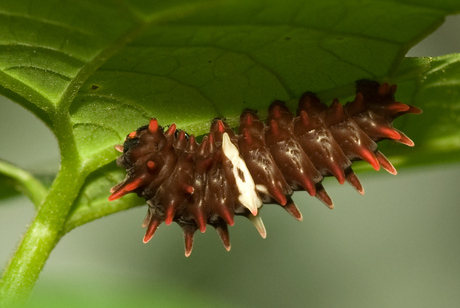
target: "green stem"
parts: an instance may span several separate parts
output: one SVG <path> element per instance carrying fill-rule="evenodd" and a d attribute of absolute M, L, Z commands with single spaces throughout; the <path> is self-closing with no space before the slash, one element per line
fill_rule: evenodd
<path fill-rule="evenodd" d="M 26 301 L 50 253 L 57 243 L 62 235 L 61 230 L 66 220 L 69 211 L 85 179 L 77 162 L 71 160 L 72 163 L 63 164 L 50 190 L 48 195 L 39 209 L 37 214 L 20 244 L 18 249 L 5 270 L 0 285 L 0 305 L 16 304 L 21 303 Z"/>
<path fill-rule="evenodd" d="M 53 125 L 52 129 L 59 142 L 61 158 L 61 167 L 45 199 L 41 204 L 36 216 L 29 227 L 16 252 L 5 269 L 0 285 L 0 306 L 5 306 L 24 303 L 28 298 L 49 255 L 62 236 L 65 223 L 71 208 L 88 174 L 92 171 L 85 168 L 77 148 L 73 128 L 67 108 L 70 103 L 61 103 L 51 116 Z"/>
<path fill-rule="evenodd" d="M 45 198 L 48 193 L 47 188 L 37 179 L 33 175 L 22 169 L 9 163 L 0 160 L 0 173 L 10 177 L 16 181 L 20 186 L 19 190 L 23 191 L 35 205 L 37 209 L 41 203 Z"/>

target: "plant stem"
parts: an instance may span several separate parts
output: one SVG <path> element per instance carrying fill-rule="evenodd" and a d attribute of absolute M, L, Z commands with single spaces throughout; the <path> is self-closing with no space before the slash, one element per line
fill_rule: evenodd
<path fill-rule="evenodd" d="M 5 270 L 0 285 L 0 306 L 22 303 L 26 301 L 50 253 L 57 243 L 62 235 L 61 231 L 71 207 L 85 179 L 82 175 L 83 171 L 79 168 L 79 164 L 74 160 L 62 166 L 46 198 L 40 207 L 33 221 L 20 244 L 18 249 Z"/>
<path fill-rule="evenodd" d="M 37 179 L 31 174 L 24 170 L 5 161 L 0 160 L 0 173 L 1 173 L 13 179 L 19 184 L 20 188 L 29 198 L 34 204 L 37 209 L 41 203 L 45 198 L 48 193 L 47 188 Z"/>

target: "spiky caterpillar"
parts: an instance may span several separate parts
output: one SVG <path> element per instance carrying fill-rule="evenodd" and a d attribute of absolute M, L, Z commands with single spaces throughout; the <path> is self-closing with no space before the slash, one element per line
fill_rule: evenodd
<path fill-rule="evenodd" d="M 376 142 L 387 138 L 409 146 L 415 145 L 408 137 L 391 125 L 394 119 L 406 113 L 421 114 L 421 109 L 395 101 L 396 85 L 380 84 L 374 81 L 362 80 L 357 82 L 357 93 L 354 101 L 343 106 L 335 99 L 329 107 L 322 103 L 314 94 L 307 92 L 300 99 L 295 118 L 282 101 L 275 101 L 270 105 L 266 122 L 262 122 L 254 111 L 246 110 L 241 115 L 238 135 L 222 120 L 216 119 L 212 122 L 209 134 L 198 144 L 193 135 L 189 136 L 183 131 L 177 130 L 174 123 L 164 130 L 155 119 L 128 135 L 123 145 L 119 145 L 115 148 L 123 153 L 117 160 L 117 164 L 127 170 L 126 178 L 111 189 L 110 201 L 115 200 L 128 193 L 134 192 L 146 199 L 149 207 L 142 227 L 148 227 L 143 242 L 148 242 L 163 221 L 168 225 L 173 221 L 177 222 L 184 231 L 186 257 L 191 254 L 195 230 L 205 231 L 208 223 L 216 229 L 226 249 L 231 249 L 227 225 L 234 225 L 234 215 L 241 215 L 250 219 L 264 239 L 266 231 L 258 212 L 263 203 L 274 203 L 281 206 L 298 220 L 302 220 L 302 216 L 291 198 L 293 191 L 304 190 L 333 209 L 333 203 L 321 183 L 324 176 L 335 176 L 341 185 L 347 180 L 360 194 L 364 193 L 362 186 L 351 167 L 353 160 L 365 160 L 377 171 L 381 166 L 390 173 L 396 174 L 396 170 L 384 155 L 378 151 Z"/>

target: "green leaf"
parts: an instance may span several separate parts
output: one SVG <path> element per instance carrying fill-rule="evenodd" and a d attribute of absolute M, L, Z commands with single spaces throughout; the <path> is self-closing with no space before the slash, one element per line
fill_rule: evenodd
<path fill-rule="evenodd" d="M 400 88 L 404 88 L 401 94 L 401 100 L 409 101 L 423 109 L 424 113 L 419 116 L 403 119 L 398 124 L 409 136 L 413 136 L 416 143 L 414 148 L 407 148 L 399 152 L 406 157 L 404 164 L 411 165 L 424 165 L 436 163 L 445 163 L 458 161 L 460 156 L 460 132 L 458 128 L 460 121 L 460 53 L 424 60 L 421 66 L 419 59 L 409 58 L 405 61 L 408 66 L 426 67 L 425 64 L 429 63 L 429 66 L 423 74 L 417 78 L 408 79 L 400 84 Z M 392 151 L 392 155 L 398 152 Z"/>
<path fill-rule="evenodd" d="M 106 62 L 83 85 L 71 109 L 72 119 L 75 127 L 82 156 L 99 156 L 115 143 L 120 142 L 127 133 L 144 124 L 154 115 L 164 125 L 174 122 L 181 128 L 196 134 L 204 134 L 212 117 L 226 117 L 231 125 L 236 126 L 239 113 L 247 107 L 264 111 L 268 103 L 275 99 L 294 100 L 307 90 L 323 93 L 325 97 L 333 97 L 337 88 L 348 87 L 348 93 L 353 93 L 354 81 L 363 78 L 377 79 L 392 76 L 403 54 L 424 33 L 430 31 L 442 21 L 445 12 L 436 9 L 403 4 L 389 5 L 385 2 L 372 2 L 361 4 L 338 1 L 327 1 L 319 3 L 307 3 L 300 1 L 282 2 L 235 1 L 207 5 L 179 19 L 147 27 L 140 36 Z M 96 147 L 94 140 L 100 140 Z M 460 6 L 452 4 L 457 10 Z"/>
<path fill-rule="evenodd" d="M 459 138 L 452 112 L 458 116 L 457 55 L 436 59 L 403 59 L 409 48 L 440 25 L 447 15 L 460 11 L 460 4 L 457 0 L 431 1 L 347 1 L 335 0 L 313 1 L 295 0 L 283 1 L 249 0 L 217 1 L 213 0 L 175 1 L 79 1 L 70 3 L 56 0 L 43 2 L 25 1 L 11 1 L 0 3 L 0 92 L 32 111 L 50 127 L 58 139 L 63 163 L 70 161 L 76 177 L 87 177 L 67 219 L 66 231 L 90 220 L 143 203 L 134 197 L 111 203 L 106 202 L 109 187 L 123 178 L 123 173 L 113 162 L 118 153 L 112 148 L 129 133 L 155 116 L 163 126 L 174 122 L 182 129 L 198 135 L 205 134 L 213 117 L 226 117 L 230 125 L 236 126 L 239 113 L 246 108 L 257 109 L 263 115 L 268 104 L 275 99 L 286 100 L 293 109 L 303 91 L 314 91 L 327 102 L 337 96 L 343 101 L 354 94 L 354 81 L 364 78 L 399 82 L 398 100 L 419 106 L 426 111 L 422 116 L 406 116 L 397 123 L 419 145 L 414 149 L 406 149 L 399 145 L 384 145 L 383 149 L 395 159 L 396 165 L 423 164 L 442 161 L 446 158 L 457 160 Z"/>
<path fill-rule="evenodd" d="M 123 171 L 116 168 L 114 161 L 117 155 L 112 145 L 122 142 L 125 135 L 155 116 L 163 126 L 176 121 L 179 128 L 198 135 L 205 133 L 213 117 L 226 117 L 230 125 L 236 126 L 239 113 L 246 108 L 258 109 L 263 117 L 267 104 L 276 99 L 286 100 L 291 108 L 305 90 L 316 92 L 325 102 L 337 97 L 344 101 L 354 94 L 354 81 L 365 78 L 399 83 L 398 99 L 425 109 L 423 116 L 406 116 L 398 122 L 419 145 L 416 149 L 402 150 L 388 146 L 388 153 L 400 155 L 396 165 L 425 164 L 429 161 L 458 160 L 459 145 L 458 124 L 458 54 L 436 59 L 403 59 L 410 47 L 442 23 L 446 15 L 458 12 L 460 7 L 458 0 L 343 1 L 339 0 L 308 1 L 302 0 L 162 0 L 112 1 L 17 0 L 0 2 L 0 93 L 18 102 L 47 124 L 58 140 L 61 156 L 61 168 L 0 282 L 0 305 L 14 302 L 27 297 L 49 254 L 64 233 L 77 226 L 102 216 L 143 203 L 134 196 L 110 204 L 106 200 L 110 186 L 123 179 Z"/>

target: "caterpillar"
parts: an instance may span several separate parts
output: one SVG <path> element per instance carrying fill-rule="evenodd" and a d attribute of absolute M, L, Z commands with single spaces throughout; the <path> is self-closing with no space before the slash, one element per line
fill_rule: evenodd
<path fill-rule="evenodd" d="M 147 243 L 153 236 L 159 225 L 164 222 L 168 225 L 174 221 L 179 224 L 184 233 L 186 257 L 191 254 L 195 231 L 205 232 L 208 223 L 216 229 L 226 250 L 231 248 L 227 225 L 234 226 L 234 215 L 245 216 L 253 223 L 262 237 L 266 238 L 266 230 L 258 212 L 264 203 L 278 204 L 297 220 L 302 220 L 302 215 L 291 198 L 294 191 L 304 190 L 332 209 L 334 204 L 322 185 L 323 177 L 334 176 L 340 184 L 347 182 L 362 195 L 365 191 L 351 166 L 353 161 L 365 160 L 377 171 L 381 167 L 393 175 L 397 173 L 390 161 L 378 150 L 376 142 L 388 139 L 413 147 L 413 141 L 391 125 L 394 119 L 406 113 L 418 114 L 422 112 L 419 108 L 395 101 L 394 95 L 398 86 L 367 80 L 356 81 L 356 95 L 353 101 L 343 106 L 336 98 L 329 107 L 323 103 L 310 91 L 301 96 L 295 117 L 282 101 L 275 101 L 270 105 L 265 123 L 260 119 L 255 111 L 247 109 L 242 112 L 237 135 L 222 119 L 213 119 L 209 133 L 198 144 L 194 135 L 188 135 L 173 124 L 166 128 L 161 127 L 156 119 L 151 119 L 148 125 L 139 128 L 128 135 L 123 144 L 114 146 L 122 155 L 117 158 L 117 165 L 126 169 L 127 174 L 124 180 L 111 189 L 110 202 L 130 193 L 136 193 L 147 200 L 148 211 L 142 226 L 147 228 L 143 241 Z"/>

